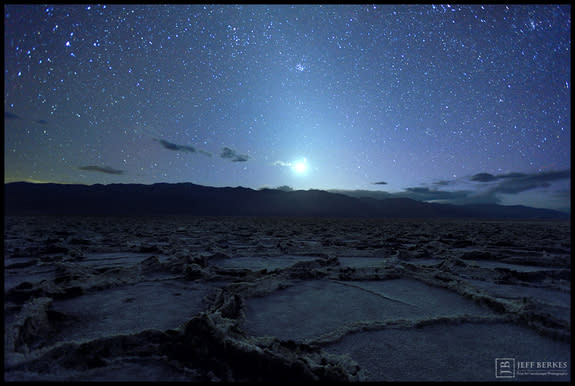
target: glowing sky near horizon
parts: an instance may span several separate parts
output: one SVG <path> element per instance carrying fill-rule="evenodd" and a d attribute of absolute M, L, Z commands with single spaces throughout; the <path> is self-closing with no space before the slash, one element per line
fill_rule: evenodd
<path fill-rule="evenodd" d="M 471 203 L 476 195 L 486 202 L 568 208 L 570 193 L 570 43 L 570 5 L 224 5 L 62 5 L 5 5 L 5 181 L 30 181 L 72 183 L 126 183 L 189 182 L 213 186 L 242 186 L 254 188 L 285 186 L 301 189 L 383 190 L 392 193 L 411 192 L 425 198 L 448 199 L 463 191 Z"/>

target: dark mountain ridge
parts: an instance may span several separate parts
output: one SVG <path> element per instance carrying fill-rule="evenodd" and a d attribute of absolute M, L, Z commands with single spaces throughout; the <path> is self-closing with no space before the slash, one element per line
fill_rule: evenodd
<path fill-rule="evenodd" d="M 85 185 L 63 184 L 39 184 L 23 182 L 5 183 L 5 215 L 59 215 L 114 216 L 179 215 L 215 216 L 294 216 L 317 217 L 384 217 L 407 218 L 492 218 L 535 219 L 569 219 L 569 215 L 558 211 L 520 206 L 480 205 L 456 205 L 428 203 L 405 198 L 375 199 L 371 198 L 356 198 L 320 190 L 286 191 L 271 189 L 256 190 L 240 187 L 229 187 L 219 188 L 186 183 L 160 183 L 151 185 L 135 184 Z"/>

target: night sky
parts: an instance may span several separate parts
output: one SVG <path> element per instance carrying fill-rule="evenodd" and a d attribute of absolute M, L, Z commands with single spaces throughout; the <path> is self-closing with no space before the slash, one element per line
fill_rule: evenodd
<path fill-rule="evenodd" d="M 402 196 L 435 202 L 521 204 L 570 211 L 570 179 L 571 9 L 569 5 L 267 5 L 11 5 L 5 6 L 4 54 L 5 62 L 5 182 L 20 181 L 88 184 L 186 182 L 212 186 L 277 187 L 380 191 L 382 197 Z"/>

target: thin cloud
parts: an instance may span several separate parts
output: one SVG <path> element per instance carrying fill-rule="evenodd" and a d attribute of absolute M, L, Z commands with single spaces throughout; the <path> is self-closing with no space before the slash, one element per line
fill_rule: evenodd
<path fill-rule="evenodd" d="M 549 188 L 554 182 L 567 179 L 570 179 L 570 169 L 565 170 L 553 171 L 529 174 L 525 173 L 513 172 L 505 174 L 494 175 L 489 173 L 479 173 L 468 178 L 469 181 L 481 183 L 474 185 L 473 190 L 457 190 L 453 191 L 435 190 L 430 190 L 427 188 L 409 188 L 405 190 L 409 193 L 417 195 L 416 199 L 431 200 L 435 196 L 440 199 L 447 200 L 454 203 L 498 203 L 502 202 L 501 194 L 514 195 L 520 194 L 527 191 L 539 188 Z M 451 181 L 443 181 L 442 185 L 456 185 L 457 181 L 453 180 Z"/>
<path fill-rule="evenodd" d="M 493 175 L 489 173 L 480 173 L 476 174 L 470 178 L 471 181 L 482 182 L 489 182 L 496 181 L 502 179 L 513 179 L 517 178 L 528 177 L 529 175 L 523 173 L 519 173 L 515 172 L 511 173 L 499 175 Z"/>
<path fill-rule="evenodd" d="M 570 179 L 570 169 L 567 170 L 543 172 L 535 174 L 531 174 L 513 173 L 499 176 L 497 177 L 505 179 L 490 190 L 494 193 L 517 194 L 529 190 L 539 188 L 546 188 L 550 186 L 552 182 L 560 180 Z"/>
<path fill-rule="evenodd" d="M 14 113 L 7 111 L 5 111 L 4 116 L 5 116 L 5 120 L 24 120 L 26 119 Z M 37 119 L 39 120 L 34 120 L 31 122 L 42 125 L 46 125 L 50 123 L 46 120 L 42 119 Z"/>
<path fill-rule="evenodd" d="M 443 200 L 448 202 L 462 204 L 485 203 L 492 203 L 497 204 L 503 201 L 502 194 L 507 195 L 518 195 L 524 192 L 540 188 L 550 188 L 554 182 L 570 179 L 570 169 L 544 172 L 529 174 L 525 173 L 513 172 L 505 174 L 495 175 L 488 173 L 479 173 L 472 176 L 468 180 L 481 183 L 474 186 L 474 190 L 457 190 L 453 191 L 431 190 L 424 188 L 411 188 L 405 189 L 408 193 L 417 195 L 411 198 L 426 200 L 432 200 L 434 195 Z M 455 185 L 457 181 L 445 181 L 445 185 Z M 440 197 L 443 193 L 447 197 Z"/>
<path fill-rule="evenodd" d="M 489 203 L 495 203 L 493 197 L 487 197 L 476 195 L 473 191 L 465 190 L 459 190 L 451 191 L 430 189 L 425 187 L 410 187 L 403 191 L 390 193 L 385 191 L 355 190 L 328 190 L 331 192 L 343 194 L 354 197 L 360 198 L 364 197 L 378 199 L 403 198 L 407 198 L 419 201 L 458 204 Z"/>
<path fill-rule="evenodd" d="M 193 153 L 197 152 L 196 151 L 195 147 L 184 145 L 180 145 L 161 139 L 153 139 L 158 142 L 165 148 L 169 150 L 178 151 L 185 151 Z"/>
<path fill-rule="evenodd" d="M 529 175 L 522 173 L 514 172 L 512 173 L 505 174 L 501 175 L 498 175 L 497 177 L 502 179 L 507 178 L 516 178 L 528 176 Z"/>
<path fill-rule="evenodd" d="M 213 155 L 212 154 L 206 151 L 200 149 L 196 149 L 195 147 L 187 145 L 182 145 L 178 144 L 162 139 L 158 139 L 154 138 L 154 141 L 158 142 L 166 149 L 174 151 L 177 151 L 193 153 L 198 153 L 206 155 L 211 157 Z"/>
<path fill-rule="evenodd" d="M 546 188 L 550 186 L 552 182 L 570 178 L 570 169 L 557 171 L 551 171 L 531 174 L 519 173 L 516 172 L 498 175 L 494 175 L 487 173 L 480 173 L 473 175 L 470 179 L 471 181 L 480 182 L 494 182 L 498 181 L 498 183 L 492 186 L 489 191 L 494 194 L 498 193 L 515 194 L 529 190 L 539 188 Z"/>
<path fill-rule="evenodd" d="M 5 116 L 5 120 L 22 120 L 23 118 L 16 114 L 11 112 L 5 111 L 4 116 Z"/>
<path fill-rule="evenodd" d="M 232 162 L 245 162 L 249 160 L 249 156 L 247 155 L 239 155 L 232 159 Z"/>
<path fill-rule="evenodd" d="M 408 198 L 420 201 L 454 204 L 502 204 L 510 199 L 504 195 L 520 195 L 524 192 L 539 188 L 550 188 L 554 183 L 570 179 L 570 169 L 529 174 L 516 172 L 498 175 L 494 175 L 487 173 L 480 173 L 462 179 L 444 180 L 433 183 L 431 188 L 427 186 L 408 187 L 402 191 L 390 193 L 385 191 L 357 190 L 328 190 L 331 192 L 343 194 L 354 197 L 366 197 L 378 199 L 397 198 Z M 570 213 L 570 189 L 565 189 L 558 192 L 551 189 L 545 195 L 546 202 L 553 205 L 551 207 Z M 451 186 L 455 189 L 442 189 L 441 186 Z M 476 183 L 470 185 L 469 180 Z M 461 188 L 462 184 L 465 188 Z"/>
<path fill-rule="evenodd" d="M 119 175 L 124 174 L 124 171 L 122 170 L 115 169 L 108 166 L 102 166 L 90 165 L 88 166 L 82 166 L 78 168 L 81 170 L 92 171 L 104 173 L 109 174 L 114 174 Z"/>
<path fill-rule="evenodd" d="M 426 187 L 411 187 L 405 189 L 405 192 L 401 192 L 396 195 L 399 196 L 410 198 L 422 201 L 443 200 L 449 200 L 464 199 L 468 197 L 471 193 L 470 191 L 464 190 L 447 191 L 445 190 L 433 189 L 433 190 Z"/>
<path fill-rule="evenodd" d="M 220 156 L 225 159 L 229 159 L 233 162 L 244 162 L 248 161 L 249 157 L 248 155 L 244 155 L 236 153 L 237 152 L 227 147 L 224 147 Z"/>
<path fill-rule="evenodd" d="M 494 175 L 487 173 L 479 173 L 477 174 L 476 174 L 470 178 L 471 181 L 486 182 L 494 181 L 498 179 Z"/>
<path fill-rule="evenodd" d="M 273 163 L 274 166 L 278 166 L 291 167 L 292 165 L 292 163 L 288 162 L 286 162 L 278 160 Z"/>
<path fill-rule="evenodd" d="M 201 154 L 203 154 L 207 156 L 212 157 L 212 154 L 208 152 L 201 149 L 198 149 L 197 152 Z"/>

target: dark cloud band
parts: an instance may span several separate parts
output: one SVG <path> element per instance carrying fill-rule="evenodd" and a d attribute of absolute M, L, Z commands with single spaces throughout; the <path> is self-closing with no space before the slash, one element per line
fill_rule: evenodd
<path fill-rule="evenodd" d="M 154 141 L 158 142 L 166 149 L 174 151 L 180 151 L 182 152 L 197 153 L 201 154 L 212 157 L 212 154 L 206 151 L 200 149 L 196 149 L 195 147 L 187 145 L 182 145 L 178 144 L 162 139 L 158 139 L 154 138 Z"/>
<path fill-rule="evenodd" d="M 229 159 L 233 162 L 244 162 L 248 161 L 249 157 L 248 155 L 244 155 L 236 153 L 235 151 L 227 147 L 224 147 L 220 156 L 225 159 Z"/>
<path fill-rule="evenodd" d="M 169 150 L 178 151 L 184 151 L 194 153 L 197 151 L 194 147 L 185 145 L 180 145 L 161 139 L 154 139 L 157 141 L 165 148 Z"/>
<path fill-rule="evenodd" d="M 5 111 L 4 116 L 5 114 L 5 120 L 22 120 L 23 118 L 16 114 L 9 112 Z"/>
<path fill-rule="evenodd" d="M 100 166 L 90 165 L 88 166 L 82 166 L 78 168 L 81 170 L 92 171 L 104 173 L 108 174 L 112 174 L 119 175 L 124 174 L 124 172 L 125 171 L 116 169 L 106 166 Z"/>
<path fill-rule="evenodd" d="M 431 201 L 455 204 L 497 204 L 502 202 L 501 194 L 519 194 L 526 191 L 539 188 L 548 188 L 555 182 L 570 179 L 570 170 L 563 170 L 529 174 L 516 172 L 498 175 L 494 175 L 487 173 L 479 173 L 467 178 L 467 180 L 482 183 L 473 185 L 473 189 L 461 189 L 447 190 L 424 187 L 409 187 L 400 192 L 389 193 L 384 191 L 344 190 L 329 190 L 337 193 L 341 193 L 357 197 L 369 197 L 378 199 L 395 198 L 408 198 L 421 201 Z M 432 184 L 436 186 L 456 186 L 460 184 L 461 180 L 444 180 Z M 569 194 L 564 194 L 559 198 L 568 203 L 566 198 Z"/>

